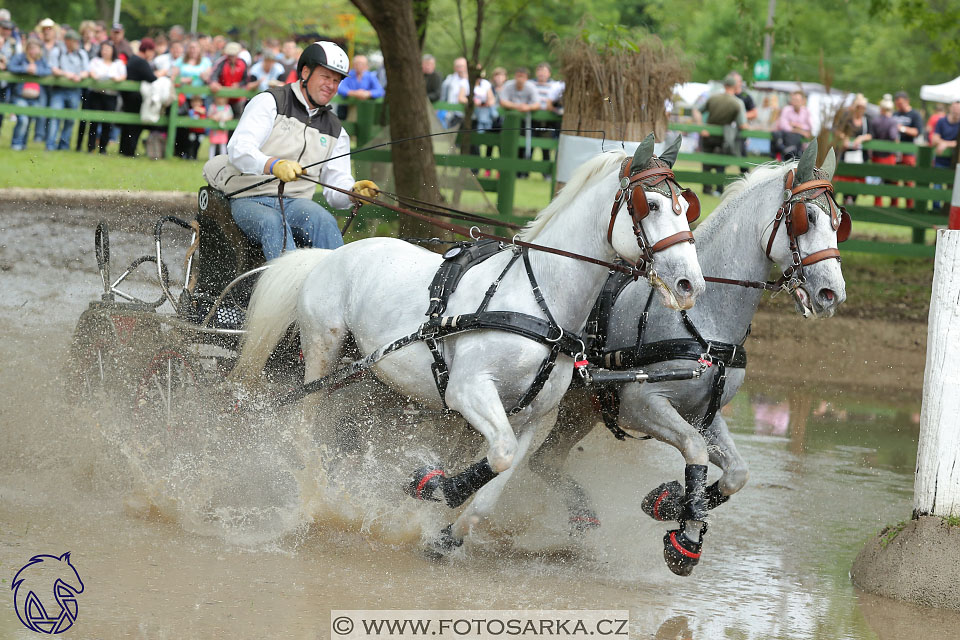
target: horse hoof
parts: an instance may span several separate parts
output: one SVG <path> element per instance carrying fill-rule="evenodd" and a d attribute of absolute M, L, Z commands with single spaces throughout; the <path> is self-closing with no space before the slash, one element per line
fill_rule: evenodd
<path fill-rule="evenodd" d="M 672 521 L 679 520 L 682 512 L 682 503 L 684 495 L 683 486 L 677 481 L 672 481 L 663 484 L 648 493 L 641 503 L 641 510 L 652 518 L 658 521 Z"/>
<path fill-rule="evenodd" d="M 701 553 L 702 542 L 694 542 L 688 539 L 681 529 L 667 531 L 664 537 L 664 559 L 669 569 L 678 576 L 689 576 L 699 561 Z"/>
<path fill-rule="evenodd" d="M 601 526 L 601 522 L 594 512 L 590 510 L 584 510 L 570 516 L 569 522 L 571 529 L 571 535 L 583 535 L 589 530 L 596 529 Z"/>
<path fill-rule="evenodd" d="M 427 465 L 415 471 L 407 488 L 407 493 L 415 499 L 422 500 L 439 501 L 440 497 L 434 497 L 434 494 L 441 484 L 441 479 L 445 477 L 444 471 L 438 465 Z"/>
<path fill-rule="evenodd" d="M 462 546 L 464 539 L 454 537 L 452 533 L 452 523 L 441 530 L 438 537 L 432 541 L 431 545 L 425 552 L 428 558 L 438 561 L 446 557 L 451 551 Z"/>

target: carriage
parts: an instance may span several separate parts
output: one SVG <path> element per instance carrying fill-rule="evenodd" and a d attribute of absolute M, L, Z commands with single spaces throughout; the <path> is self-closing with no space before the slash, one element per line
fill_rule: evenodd
<path fill-rule="evenodd" d="M 232 219 L 228 202 L 222 193 L 206 185 L 199 190 L 196 216 L 189 220 L 170 215 L 159 218 L 154 226 L 155 253 L 137 258 L 117 276 L 113 278 L 108 224 L 101 220 L 95 231 L 95 254 L 103 288 L 100 299 L 90 303 L 77 322 L 69 359 L 70 388 L 76 399 L 91 399 L 106 393 L 112 402 L 171 427 L 183 418 L 177 415 L 183 401 L 201 389 L 210 394 L 232 369 L 238 353 L 245 312 L 253 286 L 262 271 L 267 268 L 261 248 L 250 242 Z M 292 334 L 278 348 L 267 369 L 273 379 L 286 381 L 301 379 L 303 371 L 296 334 Z M 164 246 L 165 235 L 178 230 L 191 234 L 184 261 L 183 283 L 171 283 Z M 147 301 L 125 290 L 124 284 L 136 270 L 153 266 L 159 297 Z"/>

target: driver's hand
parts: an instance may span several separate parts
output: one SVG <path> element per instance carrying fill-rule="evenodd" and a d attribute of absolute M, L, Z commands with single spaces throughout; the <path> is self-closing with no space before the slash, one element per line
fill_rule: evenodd
<path fill-rule="evenodd" d="M 379 188 L 372 180 L 360 180 L 355 183 L 352 188 L 352 191 L 360 195 L 370 198 L 376 197 L 379 193 Z"/>
<path fill-rule="evenodd" d="M 297 179 L 303 172 L 303 168 L 295 161 L 291 160 L 281 159 L 276 162 L 272 169 L 273 175 L 284 182 L 289 182 Z"/>

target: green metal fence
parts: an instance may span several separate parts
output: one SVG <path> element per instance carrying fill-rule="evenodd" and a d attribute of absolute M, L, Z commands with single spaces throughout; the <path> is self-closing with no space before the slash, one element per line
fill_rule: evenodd
<path fill-rule="evenodd" d="M 917 256 L 933 256 L 933 248 L 925 243 L 926 230 L 946 223 L 946 216 L 931 210 L 931 202 L 949 202 L 954 176 L 953 169 L 931 168 L 933 151 L 930 147 L 886 141 L 872 141 L 864 145 L 864 149 L 916 154 L 918 166 L 839 163 L 836 175 L 862 179 L 871 176 L 885 180 L 883 184 L 839 181 L 835 183 L 839 194 L 858 196 L 880 196 L 914 201 L 911 208 L 852 205 L 848 207 L 855 220 L 904 226 L 912 229 L 912 243 L 892 243 L 853 239 L 844 246 L 845 250 Z M 555 176 L 555 161 L 518 158 L 516 150 L 524 148 L 528 143 L 520 129 L 525 121 L 517 112 L 506 112 L 501 131 L 471 135 L 471 145 L 498 145 L 499 157 L 452 154 L 435 154 L 437 166 L 498 171 L 498 179 L 478 177 L 476 182 L 483 191 L 496 194 L 498 214 L 506 221 L 522 222 L 527 219 L 513 214 L 518 174 L 536 172 Z M 764 156 L 731 156 L 696 152 L 679 154 L 676 176 L 683 184 L 721 185 L 735 178 L 739 173 L 716 173 L 691 169 L 691 163 L 729 167 L 750 167 L 770 159 Z M 384 101 L 355 101 L 336 98 L 334 102 L 351 104 L 351 118 L 343 124 L 354 139 L 354 149 L 361 149 L 369 145 L 387 122 Z M 156 123 L 142 123 L 138 114 L 84 110 L 69 111 L 69 117 L 94 122 L 108 122 L 120 124 L 144 124 L 167 129 L 167 155 L 172 157 L 177 128 L 197 128 L 198 121 L 177 114 L 177 109 L 173 108 Z M 139 91 L 139 82 L 99 82 L 91 80 L 75 83 L 52 77 L 40 78 L 26 77 L 43 85 Z M 41 107 L 19 107 L 12 104 L 0 104 L 0 114 L 14 113 L 41 117 L 64 118 L 64 111 Z M 390 147 L 359 152 L 354 158 L 356 162 L 391 162 Z M 722 135 L 722 127 L 687 123 L 670 123 L 669 129 L 681 132 L 699 132 L 706 130 L 715 135 Z M 558 139 L 550 137 L 535 137 L 528 142 L 532 148 L 557 149 Z M 181 86 L 176 90 L 185 96 L 212 94 L 207 86 Z M 217 94 L 229 97 L 251 97 L 259 92 L 224 88 Z M 540 110 L 529 115 L 536 121 L 559 121 L 555 114 Z M 742 130 L 741 137 L 770 138 L 770 131 Z M 0 79 L 9 82 L 23 81 L 24 77 L 0 71 Z M 435 109 L 463 110 L 460 104 L 435 103 Z M 223 124 L 226 129 L 235 128 L 236 120 Z"/>

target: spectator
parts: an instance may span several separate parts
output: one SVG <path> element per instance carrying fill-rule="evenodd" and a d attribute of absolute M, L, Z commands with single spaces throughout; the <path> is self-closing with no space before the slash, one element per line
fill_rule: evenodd
<path fill-rule="evenodd" d="M 182 149 L 182 151 L 175 151 L 175 155 L 179 155 L 185 159 L 196 160 L 203 135 L 206 131 L 204 127 L 195 127 L 188 129 L 177 129 L 177 147 Z M 201 120 L 206 118 L 206 110 L 203 95 L 195 94 L 190 97 L 189 106 L 185 108 L 181 115 L 185 115 L 193 120 Z M 179 139 L 183 137 L 182 141 Z"/>
<path fill-rule="evenodd" d="M 130 43 L 126 40 L 124 27 L 122 23 L 117 22 L 113 24 L 110 34 L 110 39 L 113 44 L 117 59 L 121 60 L 125 64 L 128 59 L 134 54 Z"/>
<path fill-rule="evenodd" d="M 435 57 L 430 54 L 424 54 L 422 58 L 422 69 L 425 80 L 427 97 L 430 102 L 435 102 L 440 99 L 443 80 L 440 74 L 436 70 L 436 62 Z"/>
<path fill-rule="evenodd" d="M 880 110 L 880 115 L 872 119 L 869 128 L 872 140 L 898 141 L 898 126 L 896 121 L 892 116 L 894 108 L 894 103 L 891 94 L 885 94 L 879 104 Z M 890 165 L 896 165 L 896 153 L 874 149 L 871 153 L 871 163 Z M 882 206 L 882 196 L 875 196 L 874 203 L 875 208 Z"/>
<path fill-rule="evenodd" d="M 755 102 L 752 97 L 744 88 L 742 75 L 736 71 L 730 72 L 736 80 L 735 93 L 736 97 L 744 103 L 746 122 L 741 126 L 748 129 L 748 122 L 756 118 L 758 111 Z M 739 146 L 740 156 L 746 156 L 746 146 L 747 142 L 746 138 L 738 137 L 737 142 Z M 742 166 L 739 173 L 744 174 L 748 172 L 749 167 Z"/>
<path fill-rule="evenodd" d="M 171 45 L 175 43 L 179 43 L 183 44 L 186 38 L 186 35 L 184 27 L 180 25 L 173 25 L 168 32 L 168 38 Z"/>
<path fill-rule="evenodd" d="M 182 42 L 171 42 L 171 43 L 166 53 L 158 54 L 152 62 L 155 75 L 160 76 L 168 76 L 172 78 L 177 77 L 179 69 L 175 62 L 183 58 L 184 52 L 184 46 Z"/>
<path fill-rule="evenodd" d="M 271 52 L 267 50 L 260 61 L 254 64 L 250 70 L 249 77 L 250 79 L 246 86 L 248 90 L 258 89 L 260 91 L 266 91 L 269 87 L 282 86 L 283 67 Z"/>
<path fill-rule="evenodd" d="M 228 132 L 222 125 L 233 118 L 233 113 L 226 97 L 220 96 L 214 97 L 214 103 L 207 112 L 207 118 L 214 122 L 210 129 L 208 140 L 210 145 L 209 152 L 209 158 L 211 159 L 218 155 L 226 153 L 226 146 L 229 140 Z"/>
<path fill-rule="evenodd" d="M 952 157 L 955 152 L 950 156 L 944 156 L 938 155 L 948 150 L 956 150 L 957 142 L 960 137 L 960 101 L 954 101 L 949 107 L 945 116 L 938 120 L 930 137 L 930 141 L 935 153 L 934 163 L 935 167 L 949 168 L 952 163 Z"/>
<path fill-rule="evenodd" d="M 45 18 L 38 23 L 36 30 L 40 35 L 42 42 L 44 61 L 52 68 L 52 57 L 63 49 L 63 45 L 60 41 L 58 25 L 51 18 Z M 34 141 L 42 143 L 46 142 L 47 118 L 43 117 L 31 118 L 35 123 L 34 132 Z M 51 91 L 52 87 L 41 86 L 41 96 L 37 106 L 47 107 L 50 103 Z"/>
<path fill-rule="evenodd" d="M 491 132 L 498 132 L 502 129 L 503 117 L 500 96 L 507 77 L 507 70 L 503 67 L 496 67 L 493 72 L 491 78 L 491 91 L 494 97 L 494 118 Z M 494 149 L 499 149 L 499 145 L 487 145 L 486 150 L 486 157 L 493 157 Z M 491 177 L 491 170 L 485 170 L 485 177 Z"/>
<path fill-rule="evenodd" d="M 851 106 L 840 114 L 838 124 L 835 130 L 835 134 L 840 140 L 842 161 L 849 164 L 864 164 L 863 143 L 872 139 L 869 130 L 869 120 L 865 114 L 867 102 L 863 94 L 857 94 Z M 865 182 L 864 177 L 836 176 L 835 180 L 850 182 Z M 852 204 L 856 199 L 851 195 L 846 195 L 843 201 L 847 204 Z"/>
<path fill-rule="evenodd" d="M 145 38 L 141 41 L 139 51 L 141 55 L 131 55 L 126 62 L 126 78 L 131 81 L 140 82 L 154 82 L 158 79 L 150 66 L 156 55 L 155 42 L 150 38 Z M 121 136 L 119 146 L 119 153 L 124 156 L 135 157 L 143 127 L 140 123 L 129 123 L 121 125 Z M 139 90 L 122 92 L 122 112 L 139 115 L 142 103 L 142 96 Z"/>
<path fill-rule="evenodd" d="M 770 131 L 775 131 L 777 127 L 780 116 L 782 112 L 779 103 L 779 99 L 777 94 L 773 92 L 768 92 L 764 96 L 757 110 L 757 118 L 751 122 L 751 126 L 756 129 Z"/>
<path fill-rule="evenodd" d="M 353 62 L 353 66 L 348 75 L 340 84 L 338 94 L 342 97 L 347 97 L 359 100 L 377 99 L 383 97 L 384 91 L 375 74 L 370 72 L 367 57 L 362 55 L 355 55 Z"/>
<path fill-rule="evenodd" d="M 86 53 L 89 60 L 91 61 L 98 55 L 102 34 L 105 38 L 104 25 L 103 21 L 92 21 L 88 20 L 82 22 L 80 26 L 80 32 L 82 39 L 82 48 Z M 83 146 L 88 124 L 86 121 L 80 120 L 77 126 L 77 139 L 75 149 L 78 153 L 81 151 Z M 89 109 L 88 103 L 89 91 L 86 87 L 81 90 L 81 109 Z M 95 127 L 99 126 L 98 123 L 90 123 L 90 126 Z"/>
<path fill-rule="evenodd" d="M 295 75 L 300 54 L 300 50 L 295 41 L 291 40 L 283 42 L 281 49 L 282 59 L 280 60 L 284 68 L 285 75 L 289 75 L 292 71 Z"/>
<path fill-rule="evenodd" d="M 52 57 L 51 67 L 53 75 L 74 82 L 79 82 L 89 76 L 90 61 L 86 52 L 80 47 L 80 36 L 74 30 L 68 30 L 65 35 L 65 47 L 62 53 L 58 50 Z M 51 118 L 48 123 L 46 146 L 48 151 L 69 149 L 74 123 L 73 119 L 67 118 L 63 120 L 62 132 L 58 132 L 60 122 L 56 119 Z M 50 107 L 54 109 L 78 109 L 81 105 L 81 92 L 80 88 L 62 87 L 51 87 Z"/>
<path fill-rule="evenodd" d="M 555 81 L 551 78 L 551 66 L 546 62 L 541 62 L 536 66 L 534 87 L 537 91 L 539 100 L 539 109 L 556 113 L 556 104 L 561 95 L 563 87 L 562 83 Z M 539 131 L 534 134 L 538 137 L 558 137 L 556 129 L 560 123 L 554 121 L 533 121 L 533 127 L 540 129 L 554 129 L 554 131 Z M 550 162 L 550 149 L 542 148 L 543 160 Z M 549 174 L 543 174 L 546 179 L 550 178 Z"/>
<path fill-rule="evenodd" d="M 201 51 L 201 55 L 212 63 L 217 57 L 214 53 L 213 39 L 208 35 L 199 33 L 196 39 Z"/>
<path fill-rule="evenodd" d="M 702 123 L 706 113 L 705 124 L 724 126 L 723 135 L 714 135 L 705 130 L 701 132 L 701 150 L 706 153 L 720 153 L 728 155 L 740 155 L 741 148 L 737 139 L 738 128 L 744 125 L 747 119 L 746 114 L 745 103 L 736 97 L 736 91 L 739 81 L 736 74 L 730 73 L 723 80 L 723 91 L 698 100 L 694 108 L 693 116 L 696 123 Z M 716 172 L 723 175 L 725 168 L 721 165 L 711 165 L 703 164 L 704 172 Z M 703 191 L 706 195 L 714 192 L 714 185 L 704 185 Z M 716 187 L 717 194 L 722 194 L 723 188 L 722 184 Z"/>
<path fill-rule="evenodd" d="M 97 26 L 94 20 L 85 20 L 80 23 L 78 30 L 81 37 L 81 47 L 87 54 L 90 60 L 96 53 L 95 49 L 99 44 L 96 40 L 96 32 Z"/>
<path fill-rule="evenodd" d="M 454 71 L 445 78 L 441 87 L 441 102 L 456 104 L 459 102 L 459 97 L 461 90 L 465 88 L 469 91 L 469 82 L 467 70 L 467 63 L 465 58 L 461 57 L 455 59 L 453 65 Z M 447 110 L 444 115 L 444 124 L 446 128 L 451 128 L 458 125 L 462 121 L 463 115 L 461 112 Z"/>
<path fill-rule="evenodd" d="M 528 128 L 530 124 L 529 114 L 539 109 L 540 104 L 539 95 L 536 89 L 529 80 L 529 73 L 526 67 L 520 67 L 515 70 L 513 79 L 505 82 L 500 92 L 500 104 L 503 109 L 517 111 L 525 115 L 525 124 Z M 529 130 L 528 131 L 526 147 L 517 149 L 516 156 L 530 159 L 531 152 Z M 518 177 L 527 177 L 527 172 L 519 172 Z M 506 151 L 501 149 L 501 155 Z"/>
<path fill-rule="evenodd" d="M 493 126 L 493 109 L 495 102 L 495 98 L 493 94 L 491 83 L 483 77 L 482 69 L 478 74 L 472 94 L 472 99 L 474 104 L 473 121 L 474 127 L 481 132 L 488 130 Z M 465 89 L 461 89 L 461 93 L 457 100 L 462 104 L 467 104 L 470 97 Z"/>
<path fill-rule="evenodd" d="M 896 109 L 893 115 L 893 119 L 897 122 L 900 141 L 907 143 L 914 143 L 918 138 L 922 138 L 924 129 L 923 120 L 919 113 L 911 107 L 908 94 L 904 91 L 898 91 L 893 98 Z M 916 155 L 911 153 L 901 153 L 900 164 L 912 167 L 917 167 Z M 905 205 L 911 210 L 914 206 L 913 199 L 908 199 Z M 911 187 L 916 185 L 915 181 L 906 181 L 906 185 Z M 894 199 L 891 206 L 897 206 L 899 200 Z"/>
<path fill-rule="evenodd" d="M 812 124 L 809 112 L 805 105 L 805 95 L 800 91 L 793 91 L 790 96 L 790 102 L 781 112 L 775 127 L 775 137 L 773 141 L 773 149 L 779 152 L 783 161 L 799 158 L 804 147 L 804 139 L 812 137 Z"/>
<path fill-rule="evenodd" d="M 191 41 L 187 43 L 185 55 L 181 58 L 173 62 L 178 69 L 178 78 L 177 85 L 181 85 L 203 86 L 204 82 L 203 77 L 210 68 L 211 64 L 209 60 L 203 57 L 201 48 L 198 42 Z"/>
<path fill-rule="evenodd" d="M 225 88 L 244 88 L 249 81 L 248 72 L 250 67 L 240 56 L 243 47 L 237 42 L 230 42 L 223 48 L 224 56 L 220 58 L 210 72 L 209 77 L 209 87 L 214 94 Z M 229 103 L 233 111 L 235 118 L 240 118 L 246 98 L 239 97 L 229 98 Z"/>
<path fill-rule="evenodd" d="M 931 115 L 926 124 L 925 129 L 928 141 L 932 144 L 932 135 L 938 121 L 946 115 L 947 108 L 945 104 L 939 103 L 934 106 L 934 111 Z"/>
<path fill-rule="evenodd" d="M 5 71 L 10 61 L 18 54 L 22 53 L 21 40 L 14 35 L 14 24 L 8 19 L 4 19 L 0 21 L 0 71 Z M 11 101 L 11 87 L 4 81 L 0 81 L 0 103 L 6 103 Z M 1 126 L 4 116 L 0 113 L 0 124 Z"/>
<path fill-rule="evenodd" d="M 11 59 L 8 65 L 8 70 L 13 73 L 31 75 L 39 77 L 50 75 L 51 71 L 49 66 L 43 56 L 42 43 L 38 40 L 30 38 L 27 42 L 24 52 L 16 55 Z M 13 103 L 18 106 L 39 106 L 41 98 L 41 86 L 35 82 L 26 81 L 15 86 L 13 92 Z M 17 152 L 25 149 L 28 137 L 29 117 L 24 115 L 17 115 L 15 129 L 13 135 L 11 148 Z"/>
<path fill-rule="evenodd" d="M 114 56 L 115 51 L 113 41 L 106 41 L 101 44 L 99 54 L 90 62 L 90 76 L 96 80 L 105 81 L 122 81 L 126 79 L 126 65 Z M 100 90 L 90 89 L 88 96 L 88 107 L 93 110 L 116 111 L 118 98 L 118 92 L 114 90 Z M 112 123 L 104 122 L 99 126 L 99 137 L 96 132 L 98 128 L 94 123 L 90 128 L 87 146 L 88 153 L 98 147 L 101 154 L 105 154 L 113 127 Z"/>
<path fill-rule="evenodd" d="M 261 50 L 261 60 L 269 56 L 280 62 L 281 72 L 283 72 L 282 65 L 281 42 L 274 38 L 267 38 L 262 41 Z"/>

